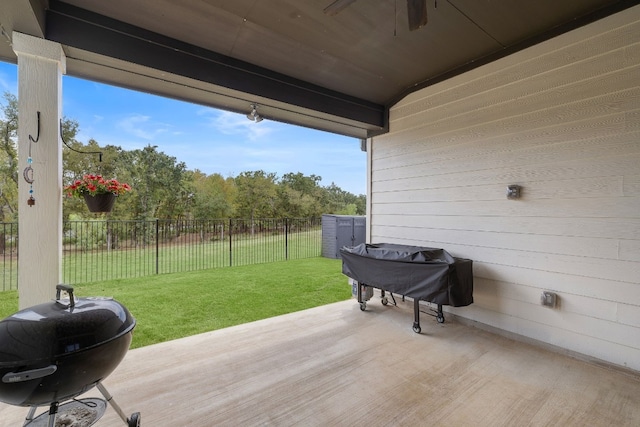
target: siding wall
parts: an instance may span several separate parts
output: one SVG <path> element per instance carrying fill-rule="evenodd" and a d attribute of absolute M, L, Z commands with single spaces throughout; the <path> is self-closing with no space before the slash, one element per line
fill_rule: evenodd
<path fill-rule="evenodd" d="M 474 305 L 449 310 L 457 315 L 618 365 L 640 371 L 640 7 L 636 7 L 454 78 L 412 94 L 391 109 L 390 133 L 369 140 L 369 242 L 392 242 L 445 248 L 454 255 L 474 259 Z M 558 293 L 560 303 L 554 310 L 539 305 L 543 289 Z M 521 184 L 524 193 L 518 201 L 506 199 L 507 184 Z"/>

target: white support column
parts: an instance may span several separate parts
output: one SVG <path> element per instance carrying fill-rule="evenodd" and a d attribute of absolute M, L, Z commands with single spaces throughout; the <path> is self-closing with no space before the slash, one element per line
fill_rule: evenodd
<path fill-rule="evenodd" d="M 13 49 L 18 57 L 18 162 L 19 184 L 18 193 L 19 201 L 19 254 L 18 269 L 19 305 L 20 309 L 51 300 L 55 295 L 55 287 L 62 279 L 62 146 L 59 130 L 62 108 L 62 76 L 66 71 L 66 59 L 60 44 L 20 33 L 14 32 L 12 36 Z M 32 186 L 22 176 L 30 165 L 33 172 L 33 193 L 29 193 Z M 32 194 L 35 203 L 32 207 L 27 203 Z M 40 115 L 39 132 L 38 138 L 38 111 Z M 30 155 L 32 163 L 27 163 Z"/>
<path fill-rule="evenodd" d="M 366 243 L 371 243 L 372 217 L 372 164 L 373 160 L 372 155 L 374 139 L 373 137 L 366 139 L 367 148 L 366 153 L 367 157 L 366 162 L 366 183 L 367 181 L 366 192 Z"/>

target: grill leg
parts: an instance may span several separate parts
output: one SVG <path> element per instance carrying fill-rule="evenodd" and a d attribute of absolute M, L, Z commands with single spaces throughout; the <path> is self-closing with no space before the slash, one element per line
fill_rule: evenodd
<path fill-rule="evenodd" d="M 437 316 L 436 316 L 438 324 L 439 323 L 444 323 L 445 320 L 443 312 L 442 305 L 440 304 L 438 304 L 437 309 Z"/>
<path fill-rule="evenodd" d="M 32 420 L 33 420 L 36 409 L 37 411 L 37 406 L 31 406 L 29 410 L 28 414 L 23 425 L 23 427 L 27 426 Z"/>
<path fill-rule="evenodd" d="M 363 297 L 362 288 L 364 284 L 360 282 L 356 282 L 357 284 L 357 300 L 359 304 L 362 311 L 366 311 L 366 301 L 364 301 Z"/>
<path fill-rule="evenodd" d="M 102 394 L 107 402 L 109 403 L 118 414 L 123 421 L 128 424 L 129 420 L 117 403 L 113 399 L 113 397 L 102 384 L 101 382 L 98 382 L 96 386 Z"/>
<path fill-rule="evenodd" d="M 414 298 L 414 316 L 413 331 L 416 333 L 421 333 L 420 318 L 419 312 L 420 314 L 419 304 L 419 300 L 418 298 Z"/>
<path fill-rule="evenodd" d="M 50 405 L 49 414 L 49 420 L 48 427 L 55 427 L 55 423 L 56 413 L 58 412 L 59 402 L 55 402 Z"/>
<path fill-rule="evenodd" d="M 96 386 L 102 394 L 107 402 L 109 403 L 128 427 L 140 427 L 141 420 L 140 413 L 138 412 L 133 413 L 130 418 L 127 417 L 117 403 L 113 400 L 113 396 L 108 392 L 101 382 L 97 382 Z"/>

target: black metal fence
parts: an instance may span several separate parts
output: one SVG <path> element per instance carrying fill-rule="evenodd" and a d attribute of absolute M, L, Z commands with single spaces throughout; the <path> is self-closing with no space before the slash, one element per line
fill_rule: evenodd
<path fill-rule="evenodd" d="M 121 278 L 132 278 L 164 273 L 183 272 L 204 269 L 263 263 L 320 256 L 322 241 L 321 218 L 294 218 L 249 220 L 243 219 L 125 221 L 88 220 L 84 221 L 66 221 L 63 225 L 63 279 L 65 283 L 84 283 Z M 18 227 L 16 223 L 0 223 L 0 258 L 2 274 L 0 290 L 17 289 Z"/>
<path fill-rule="evenodd" d="M 0 290 L 17 289 L 18 266 L 17 264 L 18 248 L 18 223 L 0 223 L 0 262 L 2 267 L 0 281 Z"/>

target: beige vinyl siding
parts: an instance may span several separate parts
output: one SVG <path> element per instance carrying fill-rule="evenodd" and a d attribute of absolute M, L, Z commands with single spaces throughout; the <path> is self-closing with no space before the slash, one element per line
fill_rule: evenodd
<path fill-rule="evenodd" d="M 410 95 L 390 109 L 390 133 L 369 140 L 369 241 L 402 243 L 445 248 L 454 255 L 474 260 L 474 305 L 447 309 L 460 316 L 640 372 L 640 5 Z M 539 304 L 543 289 L 558 293 L 559 305 L 552 310 Z M 505 198 L 508 184 L 522 185 L 522 197 L 516 201 Z"/>

